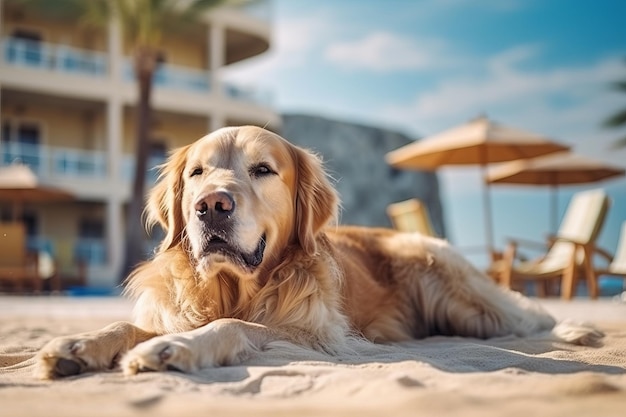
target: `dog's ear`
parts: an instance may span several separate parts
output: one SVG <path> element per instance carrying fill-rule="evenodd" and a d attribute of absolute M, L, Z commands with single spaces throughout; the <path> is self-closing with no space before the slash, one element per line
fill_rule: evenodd
<path fill-rule="evenodd" d="M 312 255 L 317 251 L 316 236 L 320 230 L 332 220 L 336 220 L 338 211 L 339 199 L 335 189 L 330 182 L 318 156 L 306 150 L 293 146 L 297 170 L 296 179 L 296 193 L 295 202 L 297 239 L 300 245 L 307 254 Z"/>
<path fill-rule="evenodd" d="M 160 245 L 159 249 L 162 251 L 166 250 L 180 243 L 182 234 L 184 227 L 184 220 L 182 212 L 183 178 L 183 173 L 186 162 L 186 156 L 190 145 L 178 149 L 171 154 L 167 162 L 160 167 L 160 172 L 158 181 L 149 194 L 145 212 L 146 214 L 146 224 L 148 228 L 158 224 L 163 228 L 166 234 Z"/>

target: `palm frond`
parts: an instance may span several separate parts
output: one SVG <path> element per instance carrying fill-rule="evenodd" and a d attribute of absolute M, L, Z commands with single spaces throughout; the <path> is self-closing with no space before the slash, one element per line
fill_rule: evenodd
<path fill-rule="evenodd" d="M 38 10 L 47 16 L 56 17 L 64 17 L 81 15 L 84 10 L 84 1 L 78 0 L 59 0 L 55 1 L 37 0 L 15 0 L 15 4 L 20 4 L 26 7 Z"/>
<path fill-rule="evenodd" d="M 626 107 L 604 120 L 603 126 L 611 128 L 618 128 L 626 125 Z M 626 93 L 626 80 L 620 80 L 611 83 L 610 88 L 616 91 Z M 626 137 L 618 140 L 613 144 L 613 148 L 621 148 L 626 147 Z M 626 63 L 626 58 L 624 58 L 624 62 Z"/>
<path fill-rule="evenodd" d="M 150 0 L 111 0 L 115 15 L 119 21 L 125 38 L 133 45 L 151 46 L 158 44 L 161 35 L 157 36 L 154 33 L 161 30 L 154 21 L 154 15 L 159 13 L 152 8 Z"/>
<path fill-rule="evenodd" d="M 183 29 L 190 24 L 192 24 L 200 21 L 203 14 L 209 10 L 227 4 L 234 0 L 196 0 L 191 2 L 185 1 L 170 2 L 173 7 L 167 11 L 168 13 L 163 15 L 164 19 L 163 24 L 166 30 L 178 30 Z"/>
<path fill-rule="evenodd" d="M 626 125 L 626 109 L 623 109 L 606 119 L 603 123 L 604 126 L 609 127 L 620 127 Z"/>
<path fill-rule="evenodd" d="M 158 49 L 161 45 L 163 36 L 169 31 L 183 29 L 191 23 L 198 22 L 203 14 L 210 9 L 226 5 L 238 6 L 255 1 L 252 0 L 86 0 L 14 0 L 29 7 L 35 7 L 48 15 L 69 16 L 77 16 L 81 25 L 98 28 L 106 28 L 112 17 L 118 19 L 125 39 L 134 47 L 140 46 Z"/>
<path fill-rule="evenodd" d="M 81 1 L 83 9 L 80 20 L 81 24 L 86 26 L 100 28 L 106 28 L 113 14 L 110 1 L 104 0 L 91 0 L 89 1 Z"/>
<path fill-rule="evenodd" d="M 254 3 L 257 0 L 196 0 L 184 7 L 185 8 L 179 10 L 178 16 L 178 20 L 183 22 L 198 21 L 199 17 L 208 10 L 223 6 L 242 6 L 242 5 Z"/>
<path fill-rule="evenodd" d="M 624 92 L 626 93 L 626 80 L 620 80 L 622 81 L 618 81 L 610 83 L 610 88 L 617 91 Z"/>
<path fill-rule="evenodd" d="M 192 17 L 197 16 L 202 13 L 208 10 L 220 6 L 229 2 L 226 0 L 196 0 L 186 7 L 182 15 L 184 16 L 188 16 Z"/>

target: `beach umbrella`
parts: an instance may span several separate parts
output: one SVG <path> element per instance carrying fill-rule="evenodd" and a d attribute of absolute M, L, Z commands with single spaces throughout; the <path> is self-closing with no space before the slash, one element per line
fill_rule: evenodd
<path fill-rule="evenodd" d="M 556 232 L 558 214 L 557 191 L 558 186 L 580 184 L 593 183 L 612 178 L 620 177 L 625 175 L 625 169 L 571 152 L 561 152 L 530 159 L 507 162 L 489 170 L 485 178 L 486 182 L 490 184 L 511 184 L 544 185 L 551 186 L 551 231 Z"/>
<path fill-rule="evenodd" d="M 24 204 L 31 203 L 47 203 L 69 201 L 74 199 L 73 195 L 65 190 L 40 184 L 38 179 L 34 172 L 26 165 L 20 164 L 13 164 L 0 167 L 0 201 L 9 203 L 13 205 L 13 220 L 20 218 Z"/>
<path fill-rule="evenodd" d="M 537 134 L 500 124 L 481 116 L 466 123 L 435 135 L 404 146 L 388 153 L 385 158 L 392 167 L 403 169 L 435 170 L 443 166 L 464 165 L 479 165 L 484 173 L 487 164 L 529 158 L 569 149 L 569 147 Z M 489 184 L 483 187 L 483 200 L 486 238 L 488 250 L 493 253 L 493 240 L 491 206 L 489 191 Z"/>

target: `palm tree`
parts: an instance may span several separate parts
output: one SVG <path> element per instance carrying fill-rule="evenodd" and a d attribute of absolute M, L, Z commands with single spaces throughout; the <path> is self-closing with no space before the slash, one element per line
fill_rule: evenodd
<path fill-rule="evenodd" d="M 125 258 L 120 277 L 121 281 L 145 256 L 143 249 L 145 232 L 142 223 L 142 215 L 144 207 L 145 182 L 150 145 L 150 130 L 152 115 L 151 98 L 153 83 L 153 77 L 163 53 L 161 46 L 162 39 L 167 30 L 197 18 L 200 13 L 223 2 L 222 0 L 197 0 L 185 3 L 177 0 L 121 0 L 99 1 L 107 6 L 98 10 L 97 2 L 87 0 L 92 16 L 97 17 L 100 11 L 104 11 L 106 17 L 118 18 L 123 34 L 133 49 L 133 67 L 138 90 L 138 97 L 136 123 L 136 163 L 130 203 L 127 216 Z M 90 13 L 85 16 L 89 19 Z"/>
<path fill-rule="evenodd" d="M 131 191 L 131 199 L 127 215 L 125 258 L 120 277 L 120 282 L 145 256 L 143 250 L 145 233 L 142 224 L 142 214 L 144 207 L 145 181 L 150 145 L 150 130 L 152 115 L 151 99 L 154 75 L 163 56 L 162 45 L 163 37 L 170 31 L 197 20 L 203 12 L 227 2 L 227 0 L 44 0 L 22 0 L 52 14 L 65 14 L 80 15 L 80 24 L 95 28 L 106 28 L 112 19 L 117 20 L 125 39 L 132 49 L 133 68 L 138 90 L 138 101 L 136 107 L 136 160 L 133 185 Z M 243 3 L 231 0 L 228 3 Z"/>
<path fill-rule="evenodd" d="M 618 128 L 626 126 L 626 107 L 611 116 L 604 121 L 604 126 L 614 128 Z M 617 81 L 611 84 L 612 89 L 626 94 L 626 80 L 620 80 L 622 81 Z M 626 137 L 622 137 L 624 138 L 619 139 L 614 143 L 614 147 L 619 148 L 626 147 Z"/>

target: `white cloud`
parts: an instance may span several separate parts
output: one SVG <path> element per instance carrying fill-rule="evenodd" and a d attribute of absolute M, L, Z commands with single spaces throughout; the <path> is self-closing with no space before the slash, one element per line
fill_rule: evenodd
<path fill-rule="evenodd" d="M 540 51 L 540 47 L 537 45 L 521 45 L 505 51 L 489 59 L 487 63 L 487 67 L 490 72 L 498 74 L 508 74 L 515 70 L 514 66 L 527 60 L 537 55 Z"/>
<path fill-rule="evenodd" d="M 607 84 L 613 80 L 623 78 L 624 65 L 621 57 L 606 58 L 586 66 L 566 67 L 540 71 L 520 70 L 517 65 L 534 56 L 538 49 L 534 46 L 524 46 L 511 49 L 488 60 L 486 66 L 486 75 L 479 78 L 456 78 L 445 80 L 433 90 L 418 95 L 414 101 L 405 105 L 390 105 L 380 112 L 381 117 L 426 135 L 430 135 L 463 122 L 483 112 L 500 122 L 516 127 L 533 131 L 572 145 L 575 151 L 623 166 L 626 150 L 611 151 L 610 147 L 613 141 L 623 133 L 602 128 L 600 123 L 610 114 L 623 106 L 624 95 L 610 91 Z M 473 176 L 468 176 L 466 169 L 455 168 L 442 171 L 443 188 L 451 194 L 472 194 L 479 190 L 481 182 Z M 550 100 L 555 97 L 564 99 L 566 103 L 555 104 Z"/>
<path fill-rule="evenodd" d="M 381 112 L 385 117 L 405 125 L 407 120 L 412 121 L 411 125 L 418 131 L 429 134 L 480 113 L 502 113 L 508 109 L 513 109 L 517 112 L 533 113 L 540 117 L 554 117 L 565 111 L 572 113 L 578 111 L 577 117 L 585 117 L 584 111 L 576 110 L 584 106 L 588 110 L 591 98 L 610 95 L 605 85 L 610 81 L 622 76 L 624 69 L 620 58 L 616 57 L 599 61 L 589 66 L 560 68 L 535 72 L 519 70 L 515 65 L 531 57 L 538 48 L 530 46 L 521 46 L 507 51 L 487 61 L 485 77 L 447 79 L 434 89 L 418 95 L 413 102 L 401 105 L 396 104 L 388 106 Z M 576 102 L 572 108 L 548 108 L 549 98 L 555 95 L 561 95 Z M 542 108 L 543 113 L 536 114 L 536 107 Z M 520 114 L 514 114 L 513 119 L 521 119 Z M 596 117 L 598 112 L 595 106 L 593 113 Z M 601 106 L 606 112 L 607 103 Z"/>
<path fill-rule="evenodd" d="M 289 18 L 276 18 L 273 30 L 273 34 L 269 51 L 257 58 L 250 59 L 234 65 L 223 70 L 223 76 L 225 80 L 245 84 L 257 84 L 261 80 L 274 78 L 282 71 L 288 70 L 306 65 L 311 58 L 313 52 L 327 36 L 332 36 L 333 31 L 332 16 L 326 12 L 322 11 L 314 14 L 305 16 L 289 16 Z"/>
<path fill-rule="evenodd" d="M 441 66 L 448 61 L 444 53 L 445 45 L 442 41 L 430 39 L 419 39 L 404 37 L 390 32 L 378 31 L 369 34 L 360 40 L 339 42 L 328 46 L 324 57 L 329 61 L 347 69 L 361 69 L 384 72 L 403 70 L 417 70 Z"/>

